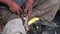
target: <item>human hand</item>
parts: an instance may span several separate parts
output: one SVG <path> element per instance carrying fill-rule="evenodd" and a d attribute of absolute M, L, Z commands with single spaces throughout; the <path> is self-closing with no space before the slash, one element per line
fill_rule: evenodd
<path fill-rule="evenodd" d="M 21 10 L 20 6 L 18 6 L 18 3 L 17 5 L 14 1 L 9 7 L 9 9 L 13 12 L 17 12 L 18 13 L 22 12 L 22 8 Z"/>
<path fill-rule="evenodd" d="M 26 12 L 33 6 L 34 0 L 27 0 L 24 6 L 24 11 Z"/>

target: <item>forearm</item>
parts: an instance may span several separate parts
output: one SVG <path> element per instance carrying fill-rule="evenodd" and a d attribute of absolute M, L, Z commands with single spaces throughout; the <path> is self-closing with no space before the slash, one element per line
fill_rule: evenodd
<path fill-rule="evenodd" d="M 34 2 L 34 0 L 27 0 L 26 4 L 25 5 L 26 10 L 27 9 L 32 6 L 32 5 Z"/>
<path fill-rule="evenodd" d="M 13 2 L 12 0 L 0 0 L 0 2 L 1 2 L 9 6 L 11 6 Z"/>

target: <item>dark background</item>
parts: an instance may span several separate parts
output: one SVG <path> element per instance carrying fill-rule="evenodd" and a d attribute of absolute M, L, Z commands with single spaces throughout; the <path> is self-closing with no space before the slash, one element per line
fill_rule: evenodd
<path fill-rule="evenodd" d="M 56 29 L 57 33 L 60 34 L 60 12 L 58 11 L 53 21 L 55 21 L 55 22 L 58 26 Z"/>

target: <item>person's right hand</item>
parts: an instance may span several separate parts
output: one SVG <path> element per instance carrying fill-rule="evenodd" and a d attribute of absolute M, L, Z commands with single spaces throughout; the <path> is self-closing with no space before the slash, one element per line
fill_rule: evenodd
<path fill-rule="evenodd" d="M 17 4 L 14 2 L 9 6 L 9 9 L 13 12 L 21 13 L 19 12 L 23 10 L 19 7 L 21 6 L 17 6 L 19 5 Z"/>

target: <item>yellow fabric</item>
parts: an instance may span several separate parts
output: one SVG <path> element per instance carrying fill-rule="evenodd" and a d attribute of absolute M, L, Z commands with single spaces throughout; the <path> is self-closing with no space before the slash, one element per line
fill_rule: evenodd
<path fill-rule="evenodd" d="M 30 25 L 34 23 L 36 23 L 34 22 L 40 19 L 41 18 L 36 17 L 32 18 L 30 21 L 29 19 L 28 25 Z"/>

